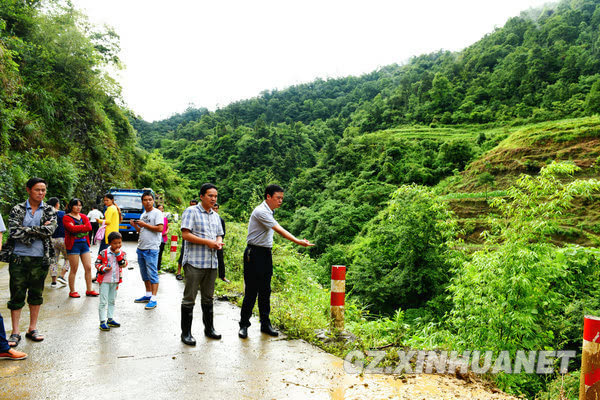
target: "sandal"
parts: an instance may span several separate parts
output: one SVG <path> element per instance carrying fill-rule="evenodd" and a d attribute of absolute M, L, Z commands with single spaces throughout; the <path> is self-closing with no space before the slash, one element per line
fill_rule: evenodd
<path fill-rule="evenodd" d="M 7 341 L 9 342 L 9 346 L 11 347 L 15 347 L 18 345 L 22 338 L 21 337 L 19 334 L 11 334 Z M 10 342 L 12 342 L 15 344 L 10 344 Z"/>
<path fill-rule="evenodd" d="M 27 332 L 25 336 L 30 339 L 37 342 L 40 342 L 44 340 L 44 336 L 40 334 L 37 330 L 31 330 L 33 331 Z"/>
<path fill-rule="evenodd" d="M 176 279 L 179 280 L 183 280 L 183 276 L 180 274 L 176 274 Z"/>

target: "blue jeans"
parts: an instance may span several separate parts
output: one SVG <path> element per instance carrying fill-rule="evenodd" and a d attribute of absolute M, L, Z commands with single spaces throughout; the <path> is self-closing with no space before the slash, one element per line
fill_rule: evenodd
<path fill-rule="evenodd" d="M 9 351 L 10 347 L 6 338 L 6 334 L 3 321 L 2 315 L 0 313 L 0 353 L 4 353 Z"/>
<path fill-rule="evenodd" d="M 149 281 L 153 284 L 158 284 L 159 282 L 157 266 L 159 250 L 145 250 L 137 249 L 138 263 L 140 271 L 141 276 L 143 281 Z"/>

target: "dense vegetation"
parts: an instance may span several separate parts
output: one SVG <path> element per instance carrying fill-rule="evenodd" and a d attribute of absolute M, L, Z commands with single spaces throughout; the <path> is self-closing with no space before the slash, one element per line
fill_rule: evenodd
<path fill-rule="evenodd" d="M 600 11 L 595 0 L 562 1 L 556 5 L 529 11 L 511 19 L 502 27 L 460 52 L 454 53 L 442 51 L 412 58 L 406 65 L 391 65 L 362 76 L 316 81 L 282 90 L 266 91 L 254 99 L 237 102 L 210 114 L 204 109 L 192 110 L 164 121 L 137 127 L 148 145 L 160 146 L 159 137 L 170 130 L 173 138 L 201 139 L 217 123 L 229 124 L 234 128 L 240 125 L 251 125 L 261 117 L 268 124 L 303 122 L 304 126 L 320 120 L 325 121 L 339 135 L 346 126 L 357 126 L 363 133 L 404 124 L 428 124 L 435 121 L 445 124 L 475 123 L 509 121 L 519 118 L 543 120 L 579 116 L 600 111 L 600 62 L 599 41 Z M 205 117 L 202 124 L 180 133 L 177 124 L 189 124 L 194 112 Z"/>
<path fill-rule="evenodd" d="M 590 245 L 600 244 L 600 214 L 596 180 L 600 150 L 600 41 L 600 0 L 566 1 L 522 14 L 459 53 L 441 52 L 415 57 L 403 65 L 392 65 L 362 76 L 321 80 L 276 91 L 266 91 L 253 99 L 237 102 L 213 112 L 192 108 L 163 121 L 148 123 L 122 107 L 118 86 L 105 72 L 107 66 L 119 67 L 117 35 L 110 30 L 96 30 L 65 1 L 5 0 L 0 3 L 0 207 L 3 212 L 23 196 L 22 188 L 27 177 L 38 174 L 49 180 L 49 195 L 83 197 L 88 204 L 110 186 L 150 186 L 162 193 L 171 207 L 189 199 L 206 180 L 216 183 L 228 226 L 227 260 L 233 281 L 228 290 L 242 291 L 241 258 L 246 220 L 266 184 L 278 183 L 286 188 L 285 202 L 275 217 L 294 233 L 311 239 L 318 245 L 302 253 L 280 243 L 275 249 L 274 302 L 286 302 L 294 307 L 273 307 L 274 320 L 289 333 L 316 341 L 315 330 L 327 327 L 327 285 L 330 264 L 348 264 L 347 328 L 359 337 L 355 344 L 328 348 L 342 355 L 354 346 L 363 349 L 384 346 L 445 349 L 489 348 L 493 350 L 578 349 L 581 314 L 600 312 L 595 282 L 600 274 L 598 251 Z M 530 395 L 558 387 L 551 376 L 496 376 L 501 388 Z"/>
<path fill-rule="evenodd" d="M 328 284 L 330 264 L 349 265 L 349 329 L 359 336 L 358 347 L 407 346 L 426 348 L 511 350 L 548 348 L 563 349 L 578 348 L 581 313 L 600 311 L 593 288 L 579 276 L 599 274 L 596 248 L 577 246 L 599 243 L 600 221 L 596 198 L 597 183 L 575 179 L 597 175 L 596 161 L 600 155 L 598 117 L 584 117 L 600 112 L 600 1 L 565 1 L 521 14 L 459 53 L 439 52 L 414 58 L 404 65 L 392 65 L 362 76 L 316 81 L 278 91 L 266 91 L 254 99 L 240 101 L 213 112 L 192 109 L 155 124 L 132 119 L 145 149 L 158 151 L 189 179 L 193 188 L 208 180 L 216 183 L 229 220 L 245 220 L 267 182 L 277 182 L 286 188 L 286 200 L 276 216 L 286 227 L 318 244 L 303 256 L 293 256 L 288 247 L 278 248 L 278 295 L 302 304 L 297 311 L 287 309 L 275 319 L 291 332 L 309 338 L 326 323 L 326 300 L 317 282 Z M 498 385 L 514 393 L 541 394 L 547 388 L 558 390 L 551 376 L 495 376 Z M 540 174 L 538 178 L 519 178 L 520 174 Z M 549 166 L 552 159 L 572 162 Z"/>
<path fill-rule="evenodd" d="M 136 135 L 127 119 L 128 111 L 121 106 L 119 85 L 104 71 L 120 67 L 118 36 L 111 30 L 94 28 L 67 1 L 3 0 L 0 4 L 0 165 L 0 209 L 4 212 L 24 196 L 24 182 L 31 176 L 40 175 L 49 181 L 49 195 L 67 199 L 75 195 L 83 198 L 86 208 L 111 186 L 154 185 L 155 181 L 140 173 L 146 169 L 166 171 L 167 176 L 161 176 L 175 188 L 185 186 L 185 181 L 176 179 L 173 172 L 159 155 L 149 158 L 146 152 L 137 147 Z M 176 202 L 183 196 L 182 189 L 171 191 L 170 200 Z"/>
<path fill-rule="evenodd" d="M 600 8 L 597 1 L 565 1 L 511 18 L 505 25 L 459 53 L 441 52 L 412 58 L 406 65 L 392 65 L 362 76 L 316 81 L 282 90 L 266 91 L 256 98 L 237 102 L 213 112 L 192 109 L 163 121 L 151 123 L 132 119 L 147 150 L 156 149 L 191 181 L 193 188 L 208 180 L 218 184 L 222 200 L 233 217 L 243 219 L 261 186 L 268 181 L 277 181 L 289 190 L 280 216 L 294 228 L 317 242 L 313 255 L 323 254 L 332 245 L 349 243 L 368 221 L 380 211 L 394 189 L 400 184 L 415 183 L 431 186 L 454 174 L 507 136 L 507 129 L 492 129 L 502 126 L 588 115 L 599 111 L 600 76 L 597 72 L 600 65 Z M 486 129 L 465 123 L 487 123 Z M 531 172 L 539 171 L 544 161 L 532 167 Z M 497 175 L 502 171 L 479 171 Z"/>

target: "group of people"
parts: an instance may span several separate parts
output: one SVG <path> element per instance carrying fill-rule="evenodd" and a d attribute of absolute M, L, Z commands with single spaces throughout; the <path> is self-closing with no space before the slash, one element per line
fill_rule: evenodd
<path fill-rule="evenodd" d="M 94 230 L 89 217 L 82 213 L 82 201 L 73 198 L 68 204 L 65 212 L 60 211 L 59 199 L 53 198 L 44 203 L 47 185 L 42 178 L 32 178 L 27 183 L 28 199 L 11 210 L 8 222 L 9 236 L 5 246 L 1 247 L 2 233 L 6 231 L 0 214 L 0 260 L 9 263 L 10 295 L 8 306 L 11 312 L 12 332 L 8 340 L 0 314 L 0 359 L 20 360 L 28 356 L 14 349 L 21 340 L 19 325 L 21 311 L 27 301 L 30 311 L 30 321 L 25 337 L 37 342 L 44 340 L 44 336 L 36 328 L 46 276 L 50 269 L 52 280 L 51 286 L 66 285 L 65 275 L 68 271 L 69 298 L 80 298 L 75 288 L 75 279 L 80 260 L 84 268 L 87 296 L 99 297 L 99 328 L 104 331 L 121 325 L 113 319 L 117 288 L 122 279 L 122 269 L 128 265 L 126 253 L 122 250 L 122 237 L 118 231 L 122 215 L 111 194 L 104 195 L 105 214 L 90 215 L 96 224 L 103 223 L 105 232 L 95 263 L 100 292 L 93 290 L 90 245 L 96 235 L 90 235 Z M 181 229 L 183 241 L 176 279 L 182 279 L 181 271 L 183 267 L 185 279 L 181 309 L 181 341 L 192 346 L 197 343 L 191 333 L 194 308 L 198 291 L 201 295 L 202 318 L 205 336 L 214 339 L 221 339 L 214 326 L 213 296 L 217 276 L 225 281 L 223 255 L 225 223 L 218 213 L 218 192 L 215 185 L 208 183 L 200 187 L 200 203 L 190 205 L 182 215 Z M 245 292 L 239 325 L 239 338 L 247 338 L 253 308 L 258 297 L 261 332 L 274 336 L 279 335 L 270 323 L 270 284 L 273 271 L 271 252 L 274 232 L 301 246 L 314 246 L 308 240 L 296 238 L 276 222 L 273 211 L 282 205 L 284 191 L 279 185 L 268 185 L 265 191 L 265 200 L 253 210 L 248 226 L 247 247 L 243 253 Z M 144 303 L 147 310 L 156 309 L 158 300 L 160 254 L 165 242 L 167 221 L 161 209 L 154 207 L 154 194 L 146 190 L 141 196 L 144 211 L 139 220 L 131 220 L 131 224 L 138 233 L 137 259 L 145 291 L 135 302 Z M 58 256 L 66 253 L 66 261 L 59 274 Z"/>
<path fill-rule="evenodd" d="M 201 204 L 192 205 L 185 210 L 182 217 L 181 229 L 185 247 L 181 263 L 185 273 L 185 287 L 181 307 L 181 339 L 183 343 L 193 346 L 196 342 L 191 331 L 196 296 L 199 289 L 201 297 L 202 316 L 205 336 L 215 339 L 222 338 L 214 329 L 213 297 L 219 262 L 218 252 L 223 250 L 224 224 L 214 209 L 219 194 L 215 185 L 206 182 L 200 189 Z M 271 279 L 273 274 L 272 251 L 274 232 L 299 245 L 306 247 L 313 246 L 307 239 L 298 239 L 282 227 L 274 218 L 274 210 L 281 206 L 284 196 L 284 189 L 277 185 L 268 185 L 265 190 L 263 202 L 252 211 L 248 226 L 247 245 L 243 257 L 245 291 L 241 311 L 238 336 L 243 339 L 247 338 L 252 312 L 258 297 L 258 303 L 261 331 L 271 336 L 278 336 L 278 332 L 273 327 L 270 320 L 270 307 Z"/>
<path fill-rule="evenodd" d="M 69 298 L 78 298 L 82 297 L 75 289 L 75 280 L 80 261 L 84 268 L 86 287 L 85 295 L 89 297 L 100 297 L 99 306 L 100 330 L 121 326 L 113 318 L 117 286 L 122 280 L 122 268 L 128 265 L 125 252 L 121 251 L 122 239 L 119 229 L 122 215 L 111 194 L 104 195 L 105 215 L 96 210 L 92 210 L 94 222 L 103 225 L 104 233 L 95 263 L 97 272 L 93 279 L 91 247 L 95 230 L 87 215 L 82 213 L 82 202 L 75 197 L 68 203 L 65 212 L 60 210 L 60 202 L 56 197 L 44 202 L 47 189 L 46 180 L 32 177 L 26 184 L 28 199 L 23 203 L 17 204 L 11 211 L 8 221 L 9 236 L 3 249 L 1 236 L 7 229 L 0 214 L 0 260 L 9 263 L 9 278 L 10 298 L 7 305 L 11 313 L 12 332 L 7 340 L 2 317 L 0 314 L 0 359 L 21 360 L 28 355 L 15 349 L 22 339 L 19 325 L 21 312 L 27 300 L 30 312 L 29 325 L 24 337 L 36 342 L 44 341 L 44 336 L 36 329 L 45 281 L 49 270 L 52 278 L 51 287 L 67 286 L 65 276 L 68 271 Z M 159 248 L 163 235 L 163 227 L 166 223 L 162 213 L 153 207 L 154 199 L 152 192 L 143 192 L 142 199 L 145 209 L 139 221 L 130 221 L 141 237 L 138 247 L 138 262 L 148 297 L 146 309 L 156 308 L 156 294 L 158 287 L 156 268 Z M 63 267 L 59 270 L 59 258 L 61 253 L 65 259 Z M 97 279 L 100 291 L 93 290 L 92 282 Z"/>

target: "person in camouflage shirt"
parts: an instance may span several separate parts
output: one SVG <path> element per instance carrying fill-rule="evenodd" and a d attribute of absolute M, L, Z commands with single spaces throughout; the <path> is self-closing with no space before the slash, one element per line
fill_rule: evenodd
<path fill-rule="evenodd" d="M 26 299 L 30 310 L 30 322 L 26 337 L 34 341 L 41 341 L 45 338 L 38 332 L 36 328 L 40 307 L 43 302 L 42 295 L 45 281 L 54 252 L 51 240 L 52 235 L 57 226 L 56 210 L 52 207 L 43 202 L 46 192 L 46 181 L 40 178 L 31 178 L 27 183 L 28 200 L 13 207 L 10 213 L 8 221 L 8 228 L 9 238 L 3 250 L 9 254 L 10 296 L 7 306 L 11 311 L 12 333 L 8 341 L 12 348 L 16 346 L 21 339 L 19 327 L 20 315 Z"/>

